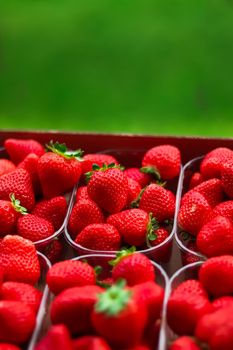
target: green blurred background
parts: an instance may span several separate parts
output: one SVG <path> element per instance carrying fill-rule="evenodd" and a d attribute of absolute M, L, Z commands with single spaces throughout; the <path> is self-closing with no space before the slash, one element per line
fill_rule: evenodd
<path fill-rule="evenodd" d="M 116 0 L 46 0 L 42 1 L 20 0 L 7 0 L 0 3 L 0 128 L 29 128 L 147 133 L 160 134 L 233 136 L 233 0 Z"/>

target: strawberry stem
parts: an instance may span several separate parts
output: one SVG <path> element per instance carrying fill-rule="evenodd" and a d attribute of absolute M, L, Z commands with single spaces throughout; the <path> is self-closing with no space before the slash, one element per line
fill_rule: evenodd
<path fill-rule="evenodd" d="M 143 188 L 140 192 L 136 199 L 130 203 L 130 208 L 138 208 L 139 206 L 140 201 L 143 194 L 147 186 Z"/>
<path fill-rule="evenodd" d="M 136 251 L 136 247 L 134 246 L 130 247 L 132 248 L 127 249 L 123 249 L 117 253 L 116 254 L 116 258 L 108 262 L 109 265 L 114 266 L 118 264 L 123 258 L 134 253 Z"/>
<path fill-rule="evenodd" d="M 153 176 L 155 179 L 160 180 L 161 180 L 161 177 L 159 171 L 153 166 L 144 166 L 146 167 L 141 167 L 140 170 L 143 174 L 144 173 L 149 174 Z"/>
<path fill-rule="evenodd" d="M 20 205 L 20 201 L 19 200 L 15 198 L 15 194 L 13 193 L 12 192 L 9 196 L 13 207 L 15 211 L 21 213 L 22 215 L 26 215 L 27 213 L 27 209 L 24 207 Z"/>
<path fill-rule="evenodd" d="M 157 220 L 153 215 L 152 213 L 149 213 L 149 219 L 147 227 L 147 231 L 146 242 L 148 247 L 151 247 L 150 241 L 153 241 L 157 239 L 157 234 L 154 232 L 159 229 L 159 224 Z"/>
<path fill-rule="evenodd" d="M 85 173 L 85 179 L 87 184 L 89 182 L 91 178 L 94 173 L 94 172 L 98 171 L 102 171 L 103 172 L 109 169 L 113 169 L 113 168 L 122 170 L 123 172 L 124 168 L 124 167 L 120 165 L 116 165 L 115 163 L 111 163 L 107 165 L 108 164 L 104 163 L 101 168 L 99 165 L 95 164 L 92 165 L 92 171 Z"/>
<path fill-rule="evenodd" d="M 82 159 L 83 151 L 80 149 L 73 151 L 68 151 L 68 150 L 65 144 L 61 144 L 58 142 L 53 143 L 52 139 L 48 144 L 45 145 L 47 151 L 50 151 L 59 155 L 67 159 L 76 159 L 81 161 Z"/>

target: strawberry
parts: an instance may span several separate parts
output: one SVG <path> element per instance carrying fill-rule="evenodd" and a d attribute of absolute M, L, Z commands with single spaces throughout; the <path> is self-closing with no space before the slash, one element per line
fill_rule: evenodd
<path fill-rule="evenodd" d="M 127 205 L 130 206 L 131 202 L 132 202 L 137 199 L 140 194 L 141 190 L 141 187 L 138 182 L 130 178 L 128 178 L 128 196 Z"/>
<path fill-rule="evenodd" d="M 91 199 L 88 194 L 87 190 L 87 186 L 82 186 L 78 188 L 76 194 L 76 200 L 77 202 L 82 199 L 86 199 L 89 200 Z"/>
<path fill-rule="evenodd" d="M 223 188 L 225 192 L 229 198 L 233 199 L 233 151 L 232 154 L 232 160 L 226 163 L 222 166 L 221 175 L 221 179 Z"/>
<path fill-rule="evenodd" d="M 4 237 L 0 246 L 0 266 L 2 266 L 4 274 L 4 281 L 12 281 L 28 283 L 33 285 L 39 280 L 40 274 L 40 267 L 38 258 L 34 244 L 30 241 L 16 235 L 12 236 L 8 235 Z"/>
<path fill-rule="evenodd" d="M 233 157 L 233 153 L 230 149 L 221 147 L 215 149 L 208 153 L 207 154 L 202 161 L 200 167 L 200 171 L 203 177 L 207 179 L 212 178 L 220 178 L 221 174 L 221 170 L 223 165 L 224 164 Z"/>
<path fill-rule="evenodd" d="M 97 295 L 103 291 L 103 289 L 95 285 L 88 285 L 90 286 L 75 287 L 66 289 L 59 294 L 53 301 L 51 305 L 50 314 L 52 323 L 57 324 L 62 323 L 67 326 L 67 327 L 72 334 L 81 333 L 86 333 L 91 332 L 93 328 L 91 322 L 90 316 L 93 309 L 94 305 L 97 300 Z"/>
<path fill-rule="evenodd" d="M 149 213 L 151 212 L 156 219 L 160 222 L 164 221 L 164 220 L 173 218 L 175 211 L 175 198 L 174 194 L 170 191 L 156 184 L 151 184 L 146 188 L 141 197 L 140 203 L 139 204 L 139 208 Z"/>
<path fill-rule="evenodd" d="M 14 233 L 16 231 L 16 227 L 17 221 L 21 214 L 25 214 L 26 213 L 26 209 L 24 207 L 20 206 L 20 201 L 16 200 L 14 194 L 11 194 L 10 197 L 11 201 L 0 200 L 0 235 L 5 235 Z"/>
<path fill-rule="evenodd" d="M 169 235 L 169 233 L 165 228 L 161 227 L 157 229 L 156 229 L 153 234 L 151 238 L 153 238 L 151 241 L 149 237 L 149 245 L 153 247 L 160 245 L 160 244 L 166 240 Z"/>
<path fill-rule="evenodd" d="M 34 328 L 36 321 L 35 313 L 31 307 L 19 301 L 0 300 L 0 342 L 6 342 L 18 344 L 22 344 L 28 340 Z"/>
<path fill-rule="evenodd" d="M 121 278 L 125 279 L 128 285 L 131 286 L 149 281 L 155 281 L 155 274 L 154 267 L 150 260 L 143 254 L 134 252 L 134 248 L 129 250 L 123 250 L 117 253 L 116 259 L 110 262 L 111 265 L 114 266 L 112 270 L 112 276 L 115 282 L 116 281 Z"/>
<path fill-rule="evenodd" d="M 95 202 L 89 199 L 82 199 L 77 202 L 72 209 L 69 220 L 68 227 L 70 233 L 73 238 L 76 238 L 78 234 L 79 233 L 87 226 L 91 224 L 100 224 L 105 222 L 103 214 L 101 210 Z"/>
<path fill-rule="evenodd" d="M 230 220 L 222 216 L 217 216 L 202 227 L 197 236 L 196 244 L 200 252 L 208 257 L 218 256 L 221 255 L 233 254 L 233 225 Z"/>
<path fill-rule="evenodd" d="M 152 349 L 148 347 L 149 346 L 138 344 L 140 345 L 137 345 L 133 347 L 128 348 L 127 346 L 127 349 L 124 350 L 148 350 Z"/>
<path fill-rule="evenodd" d="M 148 168 L 146 169 L 140 169 L 144 171 L 149 170 L 149 174 L 155 172 L 159 179 L 168 180 L 172 179 L 179 175 L 181 164 L 181 159 L 180 152 L 177 147 L 169 145 L 162 145 L 154 147 L 147 151 L 143 158 L 142 163 L 143 168 Z"/>
<path fill-rule="evenodd" d="M 6 343 L 0 343 L 0 350 L 21 350 L 20 348 L 12 344 Z"/>
<path fill-rule="evenodd" d="M 107 223 L 115 226 L 118 231 L 121 235 L 124 241 L 130 245 L 139 246 L 143 245 L 153 234 L 156 227 L 156 223 L 152 216 L 143 210 L 139 209 L 130 209 L 114 214 L 110 215 L 107 220 Z"/>
<path fill-rule="evenodd" d="M 201 349 L 196 343 L 193 339 L 193 338 L 186 336 L 181 336 L 174 341 L 169 348 L 169 350 L 201 350 Z"/>
<path fill-rule="evenodd" d="M 192 335 L 195 329 L 195 327 L 199 319 L 204 315 L 212 311 L 212 306 L 208 299 L 208 296 L 202 285 L 199 281 L 195 280 L 188 280 L 181 283 L 172 293 L 169 299 L 167 307 L 167 320 L 169 325 L 173 331 L 179 335 L 186 335 L 184 334 Z"/>
<path fill-rule="evenodd" d="M 124 288 L 125 281 L 120 281 L 104 292 L 98 295 L 98 299 L 94 307 L 91 317 L 92 323 L 97 333 L 104 337 L 112 346 L 117 346 L 121 348 L 136 345 L 141 340 L 147 321 L 147 311 L 144 303 L 140 303 L 134 295 L 129 289 Z"/>
<path fill-rule="evenodd" d="M 103 338 L 96 336 L 83 336 L 74 340 L 73 341 L 73 350 L 111 350 L 109 346 Z"/>
<path fill-rule="evenodd" d="M 201 184 L 204 180 L 203 175 L 198 172 L 194 172 L 196 173 L 193 173 L 192 177 L 191 177 L 189 185 L 189 189 L 192 189 Z"/>
<path fill-rule="evenodd" d="M 94 285 L 96 282 L 95 270 L 87 263 L 81 261 L 73 260 L 67 260 L 65 261 L 58 262 L 51 267 L 48 272 L 46 277 L 46 281 L 51 291 L 55 294 L 59 293 L 65 289 L 77 286 Z"/>
<path fill-rule="evenodd" d="M 61 241 L 58 239 L 56 238 L 52 240 L 52 242 L 47 245 L 46 246 L 43 250 L 42 248 L 41 251 L 49 260 L 52 264 L 53 264 L 61 259 L 62 254 L 63 250 L 63 245 Z"/>
<path fill-rule="evenodd" d="M 233 225 L 233 200 L 228 200 L 230 201 L 226 201 L 219 204 L 213 209 L 213 212 L 216 216 L 219 215 L 223 216 L 229 219 L 232 223 Z"/>
<path fill-rule="evenodd" d="M 54 228 L 50 221 L 47 220 L 36 216 L 36 215 L 31 214 L 27 214 L 19 219 L 17 223 L 17 231 L 19 235 L 34 242 L 36 242 L 40 240 L 42 240 L 50 236 L 54 233 Z"/>
<path fill-rule="evenodd" d="M 198 192 L 193 191 L 190 195 L 183 200 L 179 211 L 178 218 L 178 224 L 181 229 L 188 232 L 193 235 L 197 235 L 197 234 L 205 222 L 206 222 L 210 219 L 212 215 L 212 211 L 210 206 L 206 199 L 205 199 L 203 195 Z"/>
<path fill-rule="evenodd" d="M 20 201 L 21 205 L 29 211 L 31 211 L 35 203 L 35 200 L 30 177 L 27 171 L 23 169 L 18 169 L 0 177 L 0 199 L 8 200 L 11 193 L 14 193 L 15 197 Z"/>
<path fill-rule="evenodd" d="M 0 176 L 1 176 L 15 170 L 16 168 L 14 164 L 14 163 L 7 159 L 0 159 Z"/>
<path fill-rule="evenodd" d="M 104 224 L 92 224 L 87 226 L 80 232 L 75 240 L 76 243 L 88 249 L 95 250 L 112 251 L 116 251 L 120 249 L 121 237 L 119 233 L 115 227 L 111 225 L 102 223 Z"/>
<path fill-rule="evenodd" d="M 17 164 L 24 160 L 24 159 L 28 154 L 33 153 L 40 157 L 45 153 L 44 149 L 41 144 L 36 141 L 31 139 L 27 140 L 17 139 L 10 138 L 5 140 L 4 145 L 12 161 L 16 164 Z"/>
<path fill-rule="evenodd" d="M 24 169 L 29 173 L 33 187 L 34 193 L 39 194 L 41 193 L 41 187 L 38 174 L 38 166 L 39 156 L 33 153 L 30 153 L 25 157 L 23 161 L 19 163 L 18 168 L 20 168 Z"/>
<path fill-rule="evenodd" d="M 61 196 L 57 196 L 59 197 L 55 197 L 48 200 L 42 200 L 36 204 L 32 212 L 35 216 L 40 217 L 49 221 L 52 223 L 55 230 L 59 230 L 61 227 L 64 221 L 66 215 L 67 207 L 67 203 L 65 197 Z"/>
<path fill-rule="evenodd" d="M 124 208 L 127 203 L 128 197 L 128 180 L 125 174 L 118 168 L 114 167 L 114 165 L 110 165 L 111 167 L 105 167 L 97 169 L 92 175 L 90 180 L 87 186 L 88 195 L 97 203 L 100 208 L 105 210 L 109 213 L 116 213 L 120 211 Z"/>
<path fill-rule="evenodd" d="M 221 297 L 220 297 L 216 299 L 212 302 L 212 305 L 215 311 L 216 310 L 226 307 L 230 307 L 233 306 L 233 297 L 231 296 L 223 296 Z"/>
<path fill-rule="evenodd" d="M 40 341 L 37 345 L 36 344 L 35 350 L 73 350 L 73 347 L 71 338 L 68 330 L 65 325 L 61 324 L 57 325 L 52 326 L 45 336 Z"/>
<path fill-rule="evenodd" d="M 82 173 L 84 174 L 88 172 L 92 171 L 93 167 L 94 164 L 100 166 L 98 167 L 102 167 L 104 164 L 107 165 L 113 164 L 113 163 L 117 165 L 119 164 L 115 157 L 105 154 L 87 154 L 83 156 L 82 167 Z"/>
<path fill-rule="evenodd" d="M 81 173 L 81 163 L 77 158 L 81 155 L 81 151 L 79 150 L 72 153 L 68 152 L 66 147 L 64 144 L 54 143 L 50 142 L 50 144 L 46 146 L 49 151 L 40 158 L 38 164 L 38 171 L 44 197 L 49 198 L 55 197 L 63 194 L 72 190 L 72 189 L 78 181 L 80 177 Z"/>
<path fill-rule="evenodd" d="M 197 256 L 193 254 L 188 252 L 183 252 L 182 250 L 182 263 L 183 265 L 187 265 L 192 263 L 200 261 L 200 258 Z M 187 248 L 192 251 L 195 252 L 199 251 L 198 250 L 195 242 L 191 240 L 187 244 Z"/>
<path fill-rule="evenodd" d="M 199 280 L 210 294 L 216 297 L 233 294 L 233 281 L 232 277 L 233 273 L 233 256 L 229 255 L 224 255 L 226 256 L 222 256 L 211 258 L 204 262 L 199 271 Z"/>
<path fill-rule="evenodd" d="M 138 182 L 141 187 L 142 188 L 143 188 L 152 182 L 153 178 L 151 175 L 141 172 L 139 168 L 129 168 L 125 170 L 124 171 L 124 172 L 128 178 L 132 179 L 133 180 Z"/>
<path fill-rule="evenodd" d="M 15 282 L 4 282 L 0 291 L 0 296 L 2 300 L 6 300 L 19 301 L 31 307 L 36 313 L 38 309 L 41 301 L 42 296 L 42 292 L 30 285 L 25 283 Z"/>

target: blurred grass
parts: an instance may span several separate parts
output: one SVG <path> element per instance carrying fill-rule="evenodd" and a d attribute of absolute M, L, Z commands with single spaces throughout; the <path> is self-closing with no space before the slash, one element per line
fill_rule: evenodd
<path fill-rule="evenodd" d="M 116 1 L 98 0 L 51 0 L 34 2 L 29 0 L 11 0 L 0 3 L 0 128 L 29 128 L 104 131 L 119 131 L 143 133 L 232 136 L 233 120 L 233 0 L 173 0 L 172 2 L 164 0 L 120 0 Z"/>

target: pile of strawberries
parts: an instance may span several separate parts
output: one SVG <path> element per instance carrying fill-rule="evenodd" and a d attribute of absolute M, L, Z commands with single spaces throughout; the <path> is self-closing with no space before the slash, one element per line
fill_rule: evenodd
<path fill-rule="evenodd" d="M 155 282 L 157 278 L 157 273 L 152 263 L 145 255 L 131 251 L 123 251 L 118 253 L 116 259 L 109 262 L 113 269 L 106 275 L 106 261 L 99 257 L 100 264 L 104 265 L 103 271 L 98 274 L 100 267 L 93 268 L 87 261 L 75 260 L 67 260 L 54 264 L 47 274 L 47 283 L 51 291 L 55 295 L 50 307 L 50 317 L 52 325 L 45 337 L 36 345 L 36 350 L 42 350 L 46 349 L 53 350 L 80 350 L 84 349 L 101 350 L 121 349 L 128 350 L 144 350 L 155 349 L 158 339 L 160 324 L 160 318 L 164 295 L 164 289 Z"/>
<path fill-rule="evenodd" d="M 216 148 L 207 154 L 203 159 L 200 165 L 200 172 L 195 172 L 192 176 L 190 183 L 190 190 L 182 196 L 178 219 L 178 224 L 181 230 L 189 234 L 189 241 L 187 247 L 192 250 L 199 252 L 207 257 L 211 257 L 229 254 L 233 254 L 233 151 L 227 148 Z"/>

